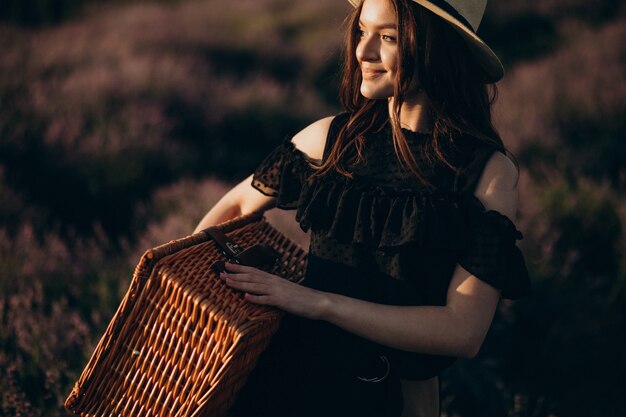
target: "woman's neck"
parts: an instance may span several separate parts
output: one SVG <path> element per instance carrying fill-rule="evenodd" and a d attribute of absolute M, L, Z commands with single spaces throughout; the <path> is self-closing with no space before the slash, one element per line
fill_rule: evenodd
<path fill-rule="evenodd" d="M 417 132 L 428 132 L 432 131 L 433 123 L 432 119 L 428 110 L 428 102 L 427 97 L 424 91 L 420 90 L 415 96 L 405 99 L 401 107 L 400 116 L 400 123 L 401 127 Z M 393 97 L 389 99 L 389 108 L 390 118 L 392 114 L 394 106 L 394 100 Z"/>

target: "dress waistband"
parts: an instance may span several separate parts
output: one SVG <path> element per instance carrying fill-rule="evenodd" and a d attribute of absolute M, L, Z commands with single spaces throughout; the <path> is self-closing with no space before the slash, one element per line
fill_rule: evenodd
<path fill-rule="evenodd" d="M 405 280 L 397 279 L 378 271 L 361 269 L 348 265 L 330 261 L 309 253 L 308 257 L 304 283 L 305 286 L 321 291 L 330 292 L 377 303 L 392 305 L 418 305 L 422 304 L 418 290 Z"/>

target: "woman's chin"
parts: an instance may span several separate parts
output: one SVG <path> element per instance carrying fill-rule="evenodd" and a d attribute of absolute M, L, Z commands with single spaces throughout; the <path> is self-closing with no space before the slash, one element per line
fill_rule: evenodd
<path fill-rule="evenodd" d="M 393 96 L 393 92 L 390 93 L 385 91 L 381 91 L 380 89 L 373 89 L 368 86 L 362 85 L 360 89 L 360 92 L 363 97 L 373 100 L 378 99 L 386 99 Z"/>

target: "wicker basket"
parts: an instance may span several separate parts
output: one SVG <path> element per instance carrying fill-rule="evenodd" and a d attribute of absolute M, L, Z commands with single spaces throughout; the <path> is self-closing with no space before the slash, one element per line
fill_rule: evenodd
<path fill-rule="evenodd" d="M 137 266 L 129 289 L 65 404 L 67 409 L 82 416 L 178 416 L 224 416 L 272 335 L 277 330 L 282 313 L 274 308 L 252 304 L 244 300 L 242 294 L 224 285 L 214 268 L 217 263 L 230 259 L 206 230 L 147 251 Z M 258 267 L 296 282 L 302 281 L 306 264 L 306 252 L 268 223 L 261 213 L 252 213 L 221 224 L 211 229 L 222 231 L 227 237 L 248 248 L 260 243 L 270 245 L 280 256 L 273 264 Z"/>

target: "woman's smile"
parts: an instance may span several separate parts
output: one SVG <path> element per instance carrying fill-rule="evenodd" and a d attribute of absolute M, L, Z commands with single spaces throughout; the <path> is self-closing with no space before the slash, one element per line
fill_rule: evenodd
<path fill-rule="evenodd" d="M 368 80 L 370 80 L 378 78 L 387 72 L 384 70 L 376 69 L 362 68 L 362 75 L 363 79 Z"/>
<path fill-rule="evenodd" d="M 360 91 L 363 96 L 372 99 L 385 99 L 393 96 L 399 58 L 397 42 L 398 34 L 396 11 L 390 1 L 384 0 L 365 0 L 362 5 L 359 20 L 359 39 L 355 51 L 356 58 L 361 68 L 362 82 Z"/>

